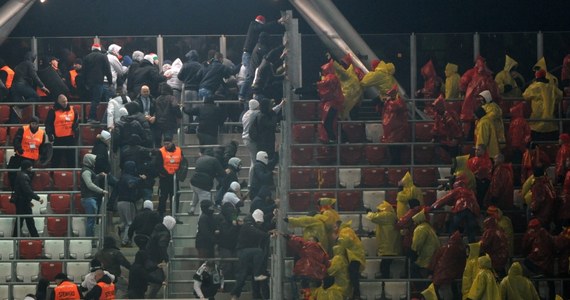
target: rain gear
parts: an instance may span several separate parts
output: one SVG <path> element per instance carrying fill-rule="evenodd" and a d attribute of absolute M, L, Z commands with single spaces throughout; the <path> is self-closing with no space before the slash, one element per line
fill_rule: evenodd
<path fill-rule="evenodd" d="M 460 77 L 458 73 L 458 65 L 450 63 L 448 63 L 445 68 L 445 73 L 446 77 L 445 84 L 445 99 L 452 99 L 459 98 L 460 90 Z"/>
<path fill-rule="evenodd" d="M 443 97 L 439 96 L 434 103 L 435 111 L 441 113 L 438 113 L 433 116 L 434 120 L 433 127 L 431 132 L 435 141 L 447 146 L 457 146 L 463 136 L 463 133 L 458 113 L 450 107 L 449 102 L 445 101 Z"/>
<path fill-rule="evenodd" d="M 558 219 L 561 220 L 565 220 L 570 219 L 570 171 L 566 171 L 566 173 L 563 184 L 562 188 L 560 206 L 559 204 L 558 213 Z"/>
<path fill-rule="evenodd" d="M 395 211 L 389 202 L 384 201 L 377 206 L 377 212 L 369 212 L 366 216 L 367 219 L 376 224 L 376 240 L 378 243 L 378 248 L 377 252 L 378 256 L 393 256 L 400 255 L 400 236 L 398 231 L 395 226 L 398 219 L 397 219 Z"/>
<path fill-rule="evenodd" d="M 322 75 L 321 81 L 317 82 L 317 91 L 321 100 L 319 107 L 321 118 L 321 123 L 319 127 L 319 137 L 321 141 L 328 141 L 335 138 L 328 135 L 324 127 L 325 122 L 331 112 L 331 109 L 337 113 L 332 117 L 332 132 L 336 132 L 337 124 L 337 118 L 338 114 L 342 109 L 344 101 L 344 96 L 342 92 L 341 85 L 339 78 L 336 76 L 332 60 L 322 66 L 321 65 Z"/>
<path fill-rule="evenodd" d="M 428 287 L 428 288 L 421 292 L 421 293 L 425 300 L 438 300 L 437 294 L 435 288 L 434 283 L 431 283 Z"/>
<path fill-rule="evenodd" d="M 416 227 L 414 231 L 411 249 L 416 252 L 417 257 L 415 264 L 423 268 L 427 268 L 434 254 L 440 246 L 439 238 L 432 227 L 426 220 L 426 218 L 424 210 L 422 210 L 417 214 L 413 218 L 414 223 L 416 223 Z"/>
<path fill-rule="evenodd" d="M 336 229 L 337 222 L 341 220 L 339 215 L 337 211 L 333 208 L 336 202 L 336 198 L 319 198 L 320 213 L 325 216 L 326 216 L 325 227 L 328 238 L 328 246 L 331 247 L 334 245 L 334 241 L 336 238 Z M 333 249 L 325 248 L 329 253 Z"/>
<path fill-rule="evenodd" d="M 539 145 L 532 145 L 531 148 L 526 150 L 523 154 L 522 163 L 521 178 L 521 182 L 525 181 L 527 177 L 531 176 L 535 167 L 543 166 L 543 167 L 551 165 L 550 159 L 546 152 L 540 149 Z"/>
<path fill-rule="evenodd" d="M 299 227 L 303 228 L 303 239 L 307 240 L 312 237 L 317 237 L 321 244 L 324 249 L 328 249 L 329 243 L 326 231 L 326 226 L 327 218 L 325 215 L 317 214 L 318 215 L 310 216 L 291 217 L 287 219 L 291 227 Z"/>
<path fill-rule="evenodd" d="M 521 74 L 520 74 L 512 69 L 518 66 L 518 62 L 513 59 L 509 56 L 505 54 L 505 64 L 503 70 L 498 73 L 495 77 L 495 81 L 499 90 L 500 94 L 504 97 L 519 97 L 522 95 L 521 86 L 519 86 L 519 82 L 525 83 L 524 79 Z M 504 101 L 509 104 L 513 102 L 508 101 Z"/>
<path fill-rule="evenodd" d="M 468 163 L 469 155 L 462 155 L 464 156 L 460 156 L 456 157 L 456 163 L 454 175 L 457 178 L 461 176 L 464 176 L 466 180 L 467 187 L 473 191 L 475 192 L 476 190 L 476 184 L 475 177 L 472 171 L 468 168 L 467 163 Z"/>
<path fill-rule="evenodd" d="M 508 241 L 504 231 L 498 227 L 496 219 L 492 217 L 488 217 L 483 223 L 484 231 L 481 237 L 481 251 L 491 256 L 493 268 L 497 271 L 501 270 L 502 271 L 504 270 L 509 257 Z"/>
<path fill-rule="evenodd" d="M 523 271 L 522 267 L 519 262 L 514 262 L 511 266 L 508 272 L 508 276 L 502 279 L 500 283 L 500 287 L 501 295 L 503 300 L 518 300 L 523 299 L 534 300 L 538 300 L 540 299 L 536 290 L 532 282 L 527 278 L 523 275 Z"/>
<path fill-rule="evenodd" d="M 534 182 L 531 189 L 532 197 L 530 204 L 530 209 L 532 214 L 543 224 L 549 224 L 553 220 L 556 198 L 557 200 L 556 192 L 549 178 L 545 174 L 544 176 L 536 177 L 534 178 Z"/>
<path fill-rule="evenodd" d="M 350 284 L 348 272 L 348 261 L 346 253 L 346 249 L 339 245 L 335 245 L 333 249 L 334 256 L 330 262 L 330 265 L 327 271 L 328 275 L 335 277 L 335 284 L 342 288 L 344 297 L 348 297 L 351 293 Z"/>
<path fill-rule="evenodd" d="M 558 236 L 556 236 L 554 240 L 555 246 L 558 252 L 557 254 L 558 260 L 558 269 L 560 274 L 566 274 L 570 273 L 569 267 L 570 249 L 570 227 L 566 227 Z"/>
<path fill-rule="evenodd" d="M 466 299 L 470 289 L 479 271 L 478 259 L 480 252 L 480 242 L 475 242 L 477 243 L 472 243 L 468 244 L 469 249 L 469 253 L 467 259 L 462 279 L 462 289 L 463 299 Z"/>
<path fill-rule="evenodd" d="M 436 73 L 434 65 L 431 59 L 420 69 L 421 74 L 424 79 L 424 84 L 423 88 L 419 90 L 419 92 L 423 98 L 434 98 L 438 97 L 441 93 L 442 87 L 442 80 Z"/>
<path fill-rule="evenodd" d="M 513 208 L 513 194 L 514 188 L 512 163 L 502 163 L 495 166 L 492 175 L 490 184 L 486 194 L 484 202 L 488 205 L 494 204 L 500 208 L 508 210 Z"/>
<path fill-rule="evenodd" d="M 531 129 L 529 125 L 524 116 L 524 102 L 521 102 L 514 106 L 510 108 L 511 120 L 509 126 L 508 143 L 513 150 L 517 150 L 524 151 L 526 147 L 531 140 Z"/>
<path fill-rule="evenodd" d="M 312 297 L 309 299 L 314 300 L 341 300 L 345 299 L 345 297 L 343 293 L 344 291 L 342 287 L 341 287 L 336 283 L 325 289 L 323 286 L 321 286 L 317 288 L 312 292 Z"/>
<path fill-rule="evenodd" d="M 363 96 L 363 90 L 357 75 L 355 71 L 355 67 L 351 64 L 347 69 L 343 68 L 339 63 L 335 62 L 333 64 L 335 72 L 340 82 L 343 96 L 344 96 L 344 107 L 340 112 L 340 116 L 341 120 L 345 120 L 349 119 L 349 114 L 353 107 L 359 105 L 362 100 Z"/>
<path fill-rule="evenodd" d="M 482 156 L 477 156 L 471 157 L 468 161 L 468 167 L 473 173 L 477 179 L 491 179 L 491 173 L 493 168 L 493 164 L 489 157 L 489 153 L 485 152 Z"/>
<path fill-rule="evenodd" d="M 395 70 L 395 65 L 392 63 L 387 63 L 383 61 L 380 61 L 374 70 L 366 74 L 362 79 L 361 84 L 363 88 L 372 87 L 372 86 L 377 88 L 380 95 L 385 95 L 394 85 L 398 83 L 394 76 Z"/>
<path fill-rule="evenodd" d="M 338 244 L 346 249 L 348 262 L 357 261 L 360 263 L 360 272 L 364 271 L 366 263 L 365 252 L 360 239 L 351 227 L 351 221 L 341 223 L 338 239 Z"/>
<path fill-rule="evenodd" d="M 327 274 L 327 269 L 329 266 L 329 258 L 326 252 L 318 242 L 309 241 L 297 236 L 291 235 L 288 241 L 288 246 L 292 251 L 292 252 L 300 257 L 295 263 L 293 270 L 293 274 L 304 277 L 316 280 L 322 280 Z"/>
<path fill-rule="evenodd" d="M 560 177 L 565 175 L 565 167 L 564 167 L 566 159 L 570 157 L 570 135 L 566 133 L 560 135 L 559 139 L 561 142 L 561 144 L 556 156 L 556 177 Z"/>
<path fill-rule="evenodd" d="M 485 255 L 478 258 L 479 272 L 475 278 L 468 294 L 468 298 L 474 300 L 488 300 L 501 299 L 500 289 L 496 281 L 495 276 L 491 267 L 491 258 L 489 255 Z"/>
<path fill-rule="evenodd" d="M 495 218 L 497 222 L 498 227 L 503 230 L 507 238 L 508 245 L 509 251 L 509 255 L 512 256 L 514 252 L 514 231 L 511 219 L 503 214 L 502 210 L 499 208 L 494 206 L 490 206 L 487 210 L 488 215 Z"/>
<path fill-rule="evenodd" d="M 424 208 L 421 206 L 417 206 L 407 211 L 404 216 L 400 217 L 396 225 L 399 230 L 400 228 L 400 234 L 402 237 L 402 247 L 405 252 L 410 249 L 412 244 L 413 236 L 414 231 L 416 226 L 412 219 L 412 217 L 418 213 L 418 212 Z"/>
<path fill-rule="evenodd" d="M 467 209 L 471 211 L 475 216 L 480 216 L 480 208 L 477 202 L 477 199 L 474 192 L 463 185 L 459 185 L 456 188 L 454 184 L 454 188 L 448 193 L 444 196 L 437 200 L 432 206 L 434 209 L 440 207 L 444 205 L 451 205 L 450 201 L 454 201 L 452 211 L 453 213 L 457 213 Z"/>
<path fill-rule="evenodd" d="M 555 118 L 554 114 L 557 104 L 562 99 L 562 91 L 554 84 L 537 81 L 535 81 L 524 91 L 523 96 L 525 100 L 530 102 L 532 110 L 530 117 L 532 119 L 540 119 L 547 120 Z M 533 131 L 544 133 L 558 130 L 558 122 L 534 121 L 529 121 L 530 126 Z"/>
<path fill-rule="evenodd" d="M 548 71 L 545 59 L 543 56 L 533 67 L 533 71 L 543 70 L 546 71 L 546 79 L 548 79 L 550 84 L 551 84 L 556 87 L 558 86 L 558 79 L 554 75 L 549 72 Z"/>
<path fill-rule="evenodd" d="M 531 262 L 540 269 L 540 273 L 544 275 L 553 275 L 555 248 L 554 239 L 547 230 L 543 228 L 541 222 L 536 222 L 536 218 L 529 222 L 528 228 L 523 237 L 522 244 L 522 254 Z"/>
<path fill-rule="evenodd" d="M 404 216 L 409 209 L 408 201 L 412 199 L 417 199 L 420 203 L 420 205 L 423 205 L 423 194 L 421 190 L 414 185 L 412 177 L 409 171 L 404 176 L 400 181 L 403 188 L 402 190 L 398 192 L 397 197 L 397 217 L 400 218 Z"/>
<path fill-rule="evenodd" d="M 492 119 L 486 115 L 479 119 L 476 123 L 475 131 L 474 133 L 476 146 L 484 145 L 487 152 L 489 156 L 493 157 L 500 153 L 498 136 L 494 125 Z"/>
<path fill-rule="evenodd" d="M 460 233 L 456 230 L 451 236 L 447 244 L 439 248 L 432 258 L 429 269 L 433 271 L 432 282 L 437 286 L 450 283 L 457 279 L 461 279 L 466 264 L 465 247 Z"/>
<path fill-rule="evenodd" d="M 383 132 L 382 141 L 384 143 L 405 142 L 410 140 L 410 132 L 408 120 L 408 112 L 407 105 L 398 94 L 395 99 L 386 100 L 384 103 L 382 117 Z"/>
<path fill-rule="evenodd" d="M 528 207 L 532 201 L 532 188 L 534 184 L 535 180 L 534 175 L 532 175 L 526 179 L 523 184 L 521 190 L 521 194 L 524 200 L 524 202 Z"/>
<path fill-rule="evenodd" d="M 493 102 L 489 102 L 482 105 L 482 106 L 486 113 L 485 117 L 490 119 L 495 129 L 500 148 L 503 148 L 506 141 L 505 137 L 503 119 L 503 112 L 501 108 L 497 103 Z M 506 108 L 510 110 L 510 107 Z"/>
<path fill-rule="evenodd" d="M 460 89 L 465 92 L 465 96 L 462 107 L 460 117 L 462 121 L 473 121 L 473 114 L 475 110 L 479 105 L 476 100 L 477 95 L 485 90 L 490 90 L 492 97 L 495 101 L 499 101 L 500 98 L 496 82 L 492 79 L 492 72 L 487 68 L 485 60 L 483 57 L 479 56 L 477 59 L 474 67 L 466 72 L 460 79 Z"/>

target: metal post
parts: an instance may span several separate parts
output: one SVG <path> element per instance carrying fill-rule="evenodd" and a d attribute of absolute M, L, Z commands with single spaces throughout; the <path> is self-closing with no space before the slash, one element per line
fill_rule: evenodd
<path fill-rule="evenodd" d="M 164 52 L 163 43 L 163 39 L 162 35 L 158 35 L 156 40 L 157 50 L 157 54 L 159 62 L 159 66 L 162 66 L 162 64 L 164 60 Z"/>
<path fill-rule="evenodd" d="M 37 1 L 33 0 L 10 0 L 3 5 L 0 9 L 0 45 L 7 39 L 10 34 L 27 12 L 33 5 Z"/>
<path fill-rule="evenodd" d="M 480 54 L 480 36 L 478 32 L 475 32 L 473 38 L 473 42 L 474 52 L 473 61 L 475 61 Z"/>
<path fill-rule="evenodd" d="M 537 34 L 537 60 L 540 60 L 544 55 L 544 36 L 542 31 L 539 31 Z"/>
<path fill-rule="evenodd" d="M 224 57 L 227 58 L 227 50 L 226 37 L 225 35 L 221 35 L 219 38 L 219 50 L 221 54 L 223 54 Z"/>
<path fill-rule="evenodd" d="M 410 79 L 411 85 L 410 96 L 415 99 L 414 94 L 417 89 L 417 54 L 416 37 L 415 33 L 411 33 L 410 38 Z"/>
<path fill-rule="evenodd" d="M 31 51 L 35 58 L 36 56 L 37 58 L 38 51 L 38 44 L 37 39 L 34 35 L 31 40 Z M 38 59 L 36 59 L 34 62 L 37 70 L 38 68 Z"/>

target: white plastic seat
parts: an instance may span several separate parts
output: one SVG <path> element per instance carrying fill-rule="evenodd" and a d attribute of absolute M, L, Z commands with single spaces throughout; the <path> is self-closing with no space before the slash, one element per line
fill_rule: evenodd
<path fill-rule="evenodd" d="M 65 241 L 63 240 L 47 240 L 47 238 L 44 242 L 44 256 L 50 259 L 54 259 L 56 260 L 65 258 Z"/>
<path fill-rule="evenodd" d="M 16 265 L 16 277 L 19 282 L 34 282 L 38 280 L 39 274 L 39 263 L 37 262 L 17 262 Z"/>
<path fill-rule="evenodd" d="M 365 270 L 360 274 L 363 276 L 367 278 L 368 279 L 374 279 L 376 274 L 379 273 L 380 267 L 380 260 L 377 259 L 371 260 L 370 259 L 366 261 L 366 265 Z"/>
<path fill-rule="evenodd" d="M 41 236 L 42 236 L 44 231 L 45 221 L 45 217 L 33 217 L 36 229 L 40 237 Z M 22 228 L 22 232 L 21 230 L 22 235 L 29 235 L 29 231 L 27 227 L 27 225 L 24 221 Z"/>
<path fill-rule="evenodd" d="M 365 125 L 365 129 L 367 140 L 373 141 L 371 142 L 375 143 L 379 143 L 382 135 L 383 135 L 383 127 L 381 123 L 368 123 Z"/>
<path fill-rule="evenodd" d="M 8 300 L 9 292 L 9 285 L 0 285 L 0 300 Z"/>
<path fill-rule="evenodd" d="M 374 231 L 376 230 L 377 224 L 374 223 L 367 218 L 366 219 L 366 215 L 363 215 L 362 220 L 362 227 L 363 231 L 367 232 Z"/>
<path fill-rule="evenodd" d="M 86 235 L 86 218 L 84 217 L 72 217 L 72 232 L 74 236 L 83 237 L 87 236 Z"/>
<path fill-rule="evenodd" d="M 439 190 L 438 190 L 436 195 L 437 199 L 439 199 L 443 197 L 449 193 L 451 191 Z"/>
<path fill-rule="evenodd" d="M 362 237 L 361 240 L 364 249 L 366 254 L 366 256 L 377 256 L 378 244 L 376 240 L 376 237 Z"/>
<path fill-rule="evenodd" d="M 7 166 L 11 157 L 15 154 L 15 150 L 12 148 L 8 148 L 6 149 L 5 158 L 5 162 L 6 166 Z"/>
<path fill-rule="evenodd" d="M 1 262 L 0 265 L 0 283 L 3 283 L 11 281 L 12 277 L 12 263 L 8 262 Z"/>
<path fill-rule="evenodd" d="M 13 259 L 15 251 L 14 248 L 15 241 L 11 240 L 0 240 L 0 259 L 5 261 L 8 260 Z"/>
<path fill-rule="evenodd" d="M 285 260 L 284 265 L 285 271 L 285 275 L 287 279 L 293 275 L 294 261 L 292 260 Z"/>
<path fill-rule="evenodd" d="M 363 203 L 365 208 L 368 208 L 374 211 L 375 211 L 377 206 L 382 203 L 385 199 L 385 191 L 363 191 Z"/>
<path fill-rule="evenodd" d="M 68 250 L 70 258 L 77 259 L 87 259 L 91 258 L 92 254 L 92 241 L 90 240 L 69 240 L 69 248 Z"/>
<path fill-rule="evenodd" d="M 0 237 L 11 237 L 13 232 L 14 225 L 15 219 L 14 217 L 0 217 Z"/>
<path fill-rule="evenodd" d="M 521 190 L 519 189 L 515 189 L 513 192 L 513 202 L 514 206 L 521 208 L 523 207 L 524 201 L 523 197 L 521 194 Z"/>
<path fill-rule="evenodd" d="M 358 214 L 340 214 L 340 219 L 341 219 L 343 223 L 350 221 L 353 223 L 351 223 L 351 227 L 354 231 L 358 231 L 360 228 L 360 215 Z"/>
<path fill-rule="evenodd" d="M 447 183 L 451 177 L 452 176 L 450 167 L 438 167 L 439 177 L 438 182 L 441 184 Z"/>
<path fill-rule="evenodd" d="M 89 262 L 67 262 L 66 265 L 66 275 L 67 273 L 69 279 L 72 280 L 77 283 L 81 283 L 85 277 L 85 275 L 89 273 L 90 265 L 89 267 Z"/>
<path fill-rule="evenodd" d="M 351 189 L 360 185 L 361 181 L 361 168 L 348 168 L 344 169 L 339 169 L 339 180 L 340 186 Z"/>
<path fill-rule="evenodd" d="M 12 299 L 15 300 L 23 300 L 26 296 L 28 294 L 35 294 L 36 289 L 35 285 L 26 284 L 24 285 L 13 285 L 12 288 L 13 293 L 11 294 L 13 295 Z"/>

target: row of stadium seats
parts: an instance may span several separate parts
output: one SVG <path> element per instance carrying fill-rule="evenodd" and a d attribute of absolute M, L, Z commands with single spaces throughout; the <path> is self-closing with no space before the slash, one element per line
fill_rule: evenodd
<path fill-rule="evenodd" d="M 96 140 L 96 136 L 102 131 L 102 127 L 94 127 L 90 125 L 79 126 L 79 140 L 81 145 L 90 146 L 94 144 Z M 18 126 L 0 126 L 0 145 L 9 145 L 7 146 L 13 145 L 13 141 L 17 131 L 22 125 Z"/>
<path fill-rule="evenodd" d="M 53 260 L 68 259 L 77 259 L 82 260 L 91 258 L 92 254 L 92 241 L 88 239 L 71 239 L 67 240 L 49 239 L 31 239 L 27 240 L 24 239 L 20 240 L 0 240 L 0 261 L 19 260 L 28 260 L 49 259 Z"/>
<path fill-rule="evenodd" d="M 32 104 L 25 106 L 22 110 L 22 118 L 21 122 L 25 124 L 30 122 L 31 118 L 34 114 L 39 118 L 41 123 L 45 122 L 48 112 L 53 106 L 53 104 L 39 104 L 33 105 Z M 11 106 L 6 104 L 0 104 L 0 124 L 5 124 L 9 121 Z M 69 103 L 74 108 L 75 112 L 83 117 L 79 120 L 84 120 L 82 113 L 85 112 L 89 112 L 92 104 L 77 104 Z M 97 112 L 96 114 L 99 121 L 102 118 L 105 112 L 107 107 L 107 103 L 100 103 L 97 107 Z"/>
<path fill-rule="evenodd" d="M 86 234 L 86 217 L 58 217 L 54 216 L 50 217 L 44 217 L 34 216 L 33 218 L 36 229 L 39 235 L 42 236 L 47 232 L 47 236 L 54 237 L 60 237 L 77 236 L 84 237 Z M 0 237 L 8 238 L 11 237 L 15 226 L 16 217 L 8 217 L 2 216 L 0 219 Z M 29 232 L 25 223 L 22 227 L 20 235 L 23 236 L 28 236 Z"/>

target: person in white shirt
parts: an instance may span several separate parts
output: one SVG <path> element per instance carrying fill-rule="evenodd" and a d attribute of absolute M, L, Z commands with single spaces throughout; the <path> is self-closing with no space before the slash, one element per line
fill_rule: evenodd
<path fill-rule="evenodd" d="M 116 123 L 121 119 L 119 118 L 123 115 L 120 111 L 122 107 L 123 109 L 126 104 L 132 101 L 128 96 L 123 93 L 119 93 L 116 97 L 109 100 L 107 107 L 107 117 L 106 122 L 108 130 L 112 131 Z"/>

